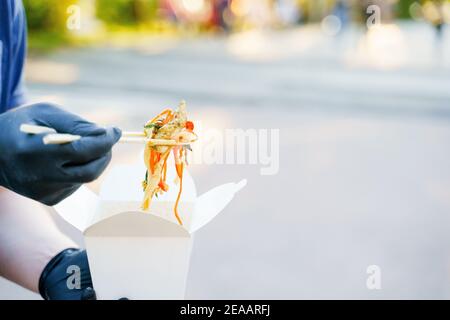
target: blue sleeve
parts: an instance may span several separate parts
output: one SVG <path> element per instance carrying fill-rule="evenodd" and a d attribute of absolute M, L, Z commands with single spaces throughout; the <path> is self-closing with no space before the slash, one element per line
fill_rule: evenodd
<path fill-rule="evenodd" d="M 11 65 L 12 69 L 10 75 L 12 76 L 11 80 L 9 108 L 13 108 L 25 103 L 26 102 L 24 82 L 23 79 L 23 72 L 27 48 L 27 37 L 26 18 L 22 2 L 20 1 L 12 1 L 16 4 L 13 10 L 13 21 L 12 34 L 13 38 L 11 50 L 12 50 L 13 63 Z"/>

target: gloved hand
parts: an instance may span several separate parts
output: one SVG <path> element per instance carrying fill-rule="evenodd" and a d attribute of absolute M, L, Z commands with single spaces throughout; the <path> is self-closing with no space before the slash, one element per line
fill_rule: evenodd
<path fill-rule="evenodd" d="M 96 300 L 95 292 L 93 289 L 86 251 L 78 249 L 66 249 L 54 257 L 46 266 L 40 277 L 39 284 L 39 291 L 42 297 L 46 300 Z"/>
<path fill-rule="evenodd" d="M 48 103 L 39 103 L 18 108 L 0 115 L 0 185 L 29 198 L 36 200 L 48 205 L 54 205 L 74 192 L 84 183 L 95 180 L 103 171 L 111 160 L 111 147 L 120 139 L 121 131 L 117 128 L 102 128 L 77 116 Z M 42 141 L 44 134 L 29 135 L 19 131 L 20 124 L 32 124 L 50 127 L 61 133 L 66 133 L 83 136 L 80 140 L 61 145 L 44 145 Z"/>

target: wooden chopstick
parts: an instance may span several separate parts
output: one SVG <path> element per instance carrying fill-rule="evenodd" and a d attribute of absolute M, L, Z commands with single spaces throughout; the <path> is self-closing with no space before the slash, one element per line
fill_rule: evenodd
<path fill-rule="evenodd" d="M 81 139 L 81 136 L 77 135 L 65 134 L 61 134 L 58 133 L 54 134 L 49 134 L 44 136 L 43 139 L 43 143 L 47 145 L 48 144 L 64 144 L 79 140 Z"/>
<path fill-rule="evenodd" d="M 151 146 L 181 146 L 191 144 L 189 143 L 180 143 L 175 140 L 161 139 L 150 139 L 143 137 L 123 137 L 118 141 L 121 143 L 147 143 Z"/>
<path fill-rule="evenodd" d="M 157 146 L 172 146 L 181 145 L 174 140 L 156 139 L 148 139 L 144 137 L 123 137 L 118 141 L 121 143 L 149 143 L 150 145 Z"/>
<path fill-rule="evenodd" d="M 43 138 L 43 143 L 47 145 L 48 144 L 64 144 L 79 140 L 82 137 L 78 135 L 64 134 L 57 133 L 55 129 L 43 126 L 32 125 L 28 124 L 22 124 L 19 129 L 22 132 L 29 134 L 47 134 Z"/>
<path fill-rule="evenodd" d="M 32 125 L 28 124 L 21 124 L 20 129 L 20 131 L 25 133 L 32 134 L 52 133 L 57 133 L 55 129 L 43 126 Z"/>
<path fill-rule="evenodd" d="M 126 131 L 123 131 L 122 133 L 122 137 L 146 137 L 145 133 L 143 132 Z"/>
<path fill-rule="evenodd" d="M 44 144 L 64 144 L 72 142 L 81 139 L 81 136 L 77 135 L 65 134 L 58 133 L 52 128 L 41 126 L 25 124 L 20 125 L 20 131 L 29 134 L 37 134 L 48 133 L 43 138 Z M 153 146 L 172 146 L 185 145 L 189 143 L 178 143 L 174 140 L 158 139 L 150 139 L 146 138 L 144 133 L 136 132 L 124 131 L 121 138 L 118 142 L 125 143 L 148 143 Z"/>

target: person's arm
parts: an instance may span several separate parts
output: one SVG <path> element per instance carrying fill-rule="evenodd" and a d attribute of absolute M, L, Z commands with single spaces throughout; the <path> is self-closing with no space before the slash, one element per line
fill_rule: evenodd
<path fill-rule="evenodd" d="M 60 252 L 68 248 L 76 248 L 77 246 L 73 241 L 59 231 L 52 218 L 44 207 L 38 203 L 7 190 L 0 187 L 0 275 L 18 284 L 35 292 L 39 292 L 38 289 L 39 279 L 44 268 L 52 258 Z"/>
<path fill-rule="evenodd" d="M 78 248 L 76 244 L 59 230 L 47 209 L 38 203 L 0 187 L 0 275 L 28 289 L 40 294 L 45 300 L 66 300 L 95 299 L 95 292 L 93 288 L 86 252 Z M 74 274 L 75 267 L 79 270 L 79 274 Z M 80 279 L 71 279 L 75 275 Z"/>

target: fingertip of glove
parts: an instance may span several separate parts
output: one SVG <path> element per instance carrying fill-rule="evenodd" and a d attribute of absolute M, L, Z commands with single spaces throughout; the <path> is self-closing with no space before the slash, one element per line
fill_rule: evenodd
<path fill-rule="evenodd" d="M 119 141 L 119 139 L 120 139 L 122 135 L 122 131 L 121 129 L 117 127 L 113 127 L 113 130 L 115 138 L 115 142 Z"/>
<path fill-rule="evenodd" d="M 87 288 L 83 290 L 81 297 L 81 300 L 95 300 L 97 299 L 95 290 L 91 287 L 87 287 Z"/>
<path fill-rule="evenodd" d="M 107 127 L 106 130 L 106 134 L 108 138 L 108 139 L 111 143 L 111 145 L 113 145 L 118 142 L 121 137 L 122 133 L 122 132 L 119 128 L 115 127 Z"/>

